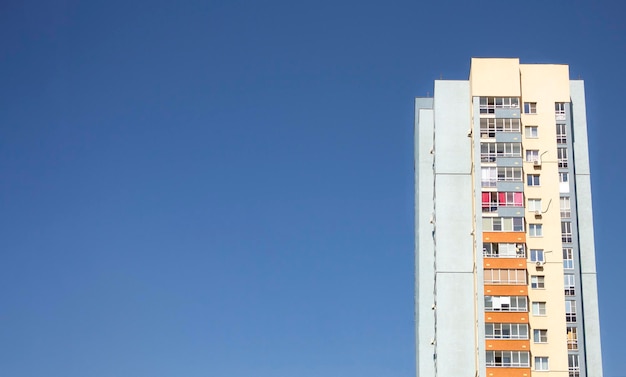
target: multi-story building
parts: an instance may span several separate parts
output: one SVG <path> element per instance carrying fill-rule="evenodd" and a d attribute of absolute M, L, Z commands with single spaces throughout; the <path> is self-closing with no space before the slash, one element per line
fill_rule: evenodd
<path fill-rule="evenodd" d="M 417 98 L 415 127 L 416 207 L 416 309 L 417 375 L 421 377 L 602 377 L 602 371 L 586 118 L 583 80 L 570 80 L 568 65 L 540 64 L 520 64 L 518 59 L 473 58 L 468 80 L 436 80 L 433 98 Z"/>

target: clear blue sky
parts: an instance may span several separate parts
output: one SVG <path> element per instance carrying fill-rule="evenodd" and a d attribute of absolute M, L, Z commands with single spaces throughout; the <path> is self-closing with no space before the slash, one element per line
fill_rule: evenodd
<path fill-rule="evenodd" d="M 626 173 L 623 151 L 626 132 L 623 119 L 626 57 L 626 31 L 623 1 L 333 1 L 299 2 L 279 0 L 257 1 L 5 1 L 0 6 L 0 375 L 13 377 L 204 376 L 306 377 L 311 376 L 414 376 L 413 275 L 413 98 L 431 93 L 434 78 L 467 79 L 471 56 L 520 57 L 523 62 L 569 63 L 572 77 L 586 80 L 605 377 L 626 377 L 625 294 L 618 282 L 626 265 L 623 243 Z"/>

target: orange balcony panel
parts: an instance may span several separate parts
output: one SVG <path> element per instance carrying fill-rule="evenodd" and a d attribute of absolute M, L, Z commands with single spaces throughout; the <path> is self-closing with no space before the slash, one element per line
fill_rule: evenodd
<path fill-rule="evenodd" d="M 530 351 L 530 340 L 513 340 L 505 339 L 507 340 L 499 339 L 487 339 L 485 345 L 487 351 L 493 351 L 497 350 L 502 351 Z"/>
<path fill-rule="evenodd" d="M 523 232 L 483 232 L 483 242 L 490 242 L 494 243 L 498 242 L 509 243 L 524 243 L 526 240 L 526 234 Z"/>
<path fill-rule="evenodd" d="M 525 285 L 484 285 L 484 294 L 490 296 L 526 296 L 529 288 Z"/>
<path fill-rule="evenodd" d="M 483 258 L 483 264 L 484 268 L 498 268 L 519 269 L 526 269 L 527 265 L 527 262 L 525 258 Z"/>
<path fill-rule="evenodd" d="M 485 312 L 484 314 L 486 323 L 529 323 L 529 312 Z"/>
<path fill-rule="evenodd" d="M 487 377 L 531 377 L 531 372 L 530 368 L 494 368 L 486 367 Z"/>

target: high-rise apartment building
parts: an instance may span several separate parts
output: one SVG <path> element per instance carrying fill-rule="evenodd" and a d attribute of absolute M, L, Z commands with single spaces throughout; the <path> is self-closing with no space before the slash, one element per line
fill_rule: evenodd
<path fill-rule="evenodd" d="M 602 371 L 586 118 L 584 87 L 582 80 L 569 80 L 569 66 L 550 64 L 520 64 L 518 59 L 473 58 L 468 81 L 436 80 L 433 98 L 416 98 L 415 142 L 416 194 L 416 309 L 417 373 L 419 377 L 602 377 Z"/>

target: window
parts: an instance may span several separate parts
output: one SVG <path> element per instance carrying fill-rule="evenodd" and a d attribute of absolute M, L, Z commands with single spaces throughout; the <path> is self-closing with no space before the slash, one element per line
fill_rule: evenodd
<path fill-rule="evenodd" d="M 486 351 L 486 367 L 529 367 L 529 352 L 525 351 Z"/>
<path fill-rule="evenodd" d="M 574 269 L 573 250 L 572 248 L 563 248 L 563 268 L 566 269 Z"/>
<path fill-rule="evenodd" d="M 530 258 L 532 262 L 544 262 L 544 250 L 542 249 L 531 249 L 530 252 Z"/>
<path fill-rule="evenodd" d="M 503 108 L 508 109 L 515 108 L 519 108 L 519 99 L 515 97 L 480 97 L 479 110 L 481 114 L 491 114 L 495 113 L 495 108 Z"/>
<path fill-rule="evenodd" d="M 570 197 L 560 197 L 560 217 L 563 218 L 567 218 L 571 217 L 571 208 Z"/>
<path fill-rule="evenodd" d="M 539 212 L 543 211 L 542 210 L 542 206 L 541 199 L 528 199 L 528 210 L 532 212 L 538 211 Z"/>
<path fill-rule="evenodd" d="M 546 302 L 532 302 L 532 314 L 535 316 L 545 316 L 546 314 Z"/>
<path fill-rule="evenodd" d="M 496 311 L 509 312 L 528 312 L 527 299 L 525 296 L 485 296 L 485 311 L 490 312 Z"/>
<path fill-rule="evenodd" d="M 562 144 L 566 144 L 567 142 L 566 124 L 557 124 L 556 127 L 556 137 L 557 143 Z"/>
<path fill-rule="evenodd" d="M 522 182 L 522 167 L 497 167 L 497 181 L 511 181 Z"/>
<path fill-rule="evenodd" d="M 568 193 L 570 192 L 569 185 L 568 181 L 569 179 L 568 173 L 564 172 L 559 172 L 559 182 L 560 180 L 559 188 L 559 192 L 562 193 Z"/>
<path fill-rule="evenodd" d="M 540 175 L 532 174 L 528 174 L 527 177 L 527 185 L 530 186 L 540 186 Z"/>
<path fill-rule="evenodd" d="M 578 343 L 577 328 L 573 326 L 568 326 L 567 329 L 567 338 L 568 350 L 578 350 Z"/>
<path fill-rule="evenodd" d="M 521 128 L 520 119 L 491 118 L 481 118 L 480 121 L 480 130 L 481 138 L 495 138 L 496 132 L 521 133 Z"/>
<path fill-rule="evenodd" d="M 568 159 L 567 148 L 557 148 L 558 167 L 561 168 L 567 168 L 568 166 Z"/>
<path fill-rule="evenodd" d="M 481 170 L 481 183 L 482 187 L 496 187 L 497 181 L 497 168 L 495 167 L 482 167 Z"/>
<path fill-rule="evenodd" d="M 572 323 L 576 322 L 576 301 L 570 300 L 566 300 L 565 303 L 566 311 L 565 309 L 566 315 L 566 322 L 568 323 Z"/>
<path fill-rule="evenodd" d="M 573 235 L 572 236 L 572 231 L 571 222 L 561 222 L 561 226 L 562 240 L 563 243 L 572 243 Z"/>
<path fill-rule="evenodd" d="M 533 339 L 534 343 L 547 343 L 547 330 L 545 329 L 536 329 L 534 330 L 533 331 Z"/>
<path fill-rule="evenodd" d="M 536 114 L 537 112 L 537 108 L 536 110 L 537 103 L 535 102 L 524 102 L 524 113 L 527 114 Z"/>
<path fill-rule="evenodd" d="M 496 212 L 499 207 L 523 207 L 523 192 L 486 192 L 482 192 L 482 212 Z"/>
<path fill-rule="evenodd" d="M 524 244 L 506 243 L 483 243 L 483 256 L 490 258 L 525 258 L 525 251 Z"/>
<path fill-rule="evenodd" d="M 495 143 L 481 143 L 481 162 L 495 162 L 497 157 L 521 157 L 521 143 L 497 142 Z"/>
<path fill-rule="evenodd" d="M 541 289 L 545 288 L 545 284 L 544 280 L 545 280 L 544 276 L 531 276 L 531 288 L 534 289 Z"/>
<path fill-rule="evenodd" d="M 539 357 L 539 356 L 534 358 L 534 370 L 539 371 L 547 371 L 549 370 L 548 357 Z"/>
<path fill-rule="evenodd" d="M 532 237 L 542 237 L 543 235 L 542 228 L 542 224 L 529 224 L 529 236 Z"/>
<path fill-rule="evenodd" d="M 484 272 L 484 284 L 489 285 L 526 285 L 526 270 L 516 269 L 485 269 Z"/>
<path fill-rule="evenodd" d="M 561 121 L 566 120 L 566 114 L 565 107 L 565 103 L 555 103 L 555 118 L 557 121 Z"/>
<path fill-rule="evenodd" d="M 565 274 L 564 277 L 564 290 L 565 296 L 575 296 L 575 275 Z"/>
<path fill-rule="evenodd" d="M 528 138 L 538 138 L 538 126 L 525 126 L 525 137 Z"/>
<path fill-rule="evenodd" d="M 528 339 L 528 324 L 523 324 L 495 323 L 485 323 L 485 339 Z"/>
<path fill-rule="evenodd" d="M 539 150 L 526 150 L 526 161 L 528 162 L 532 162 L 539 161 Z"/>
<path fill-rule="evenodd" d="M 580 376 L 580 372 L 579 355 L 575 354 L 571 354 L 569 355 L 568 356 L 568 365 L 569 377 L 578 377 Z"/>
<path fill-rule="evenodd" d="M 512 218 L 508 217 L 485 217 L 482 219 L 483 231 L 488 232 L 498 232 L 502 231 L 507 232 L 524 232 L 524 218 L 520 217 L 516 217 Z"/>

